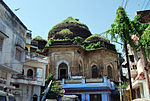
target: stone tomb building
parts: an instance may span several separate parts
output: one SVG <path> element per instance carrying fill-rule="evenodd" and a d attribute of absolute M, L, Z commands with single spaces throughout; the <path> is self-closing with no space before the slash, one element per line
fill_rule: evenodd
<path fill-rule="evenodd" d="M 106 77 L 111 81 L 114 82 L 118 82 L 118 78 L 117 59 L 118 53 L 117 53 L 114 45 L 110 43 L 110 41 L 103 37 L 97 34 L 93 34 L 93 36 L 86 25 L 81 23 L 78 19 L 73 19 L 72 17 L 68 17 L 67 19 L 56 25 L 51 29 L 49 33 L 48 38 L 49 39 L 44 50 L 45 54 L 49 57 L 49 61 L 47 71 L 47 76 L 50 72 L 51 73 L 53 74 L 55 79 L 60 79 L 58 80 L 67 79 L 71 80 L 74 79 L 96 79 Z M 110 97 L 112 91 L 111 90 L 107 91 L 103 89 L 105 93 L 106 91 L 106 95 L 104 98 L 102 94 L 101 99 L 97 99 L 94 101 L 106 101 L 111 98 Z M 100 92 L 99 95 L 103 91 L 99 91 L 93 90 L 95 91 L 87 91 L 92 93 L 88 93 L 88 98 L 83 100 L 91 101 L 89 99 L 90 94 L 96 94 L 92 92 Z M 84 98 L 86 94 L 85 93 L 86 91 L 83 91 L 81 95 L 82 95 L 81 99 L 80 100 Z M 74 92 L 71 88 L 69 92 Z M 85 87 L 86 83 L 82 85 Z M 74 94 L 72 93 L 65 93 L 68 94 Z M 62 87 L 65 89 L 65 86 Z M 109 99 L 104 99 L 107 98 Z"/>
<path fill-rule="evenodd" d="M 72 76 L 81 76 L 85 78 L 97 78 L 101 77 L 106 76 L 112 80 L 110 81 L 114 81 L 117 82 L 118 80 L 118 74 L 117 63 L 115 62 L 117 59 L 117 53 L 114 45 L 110 43 L 107 39 L 101 36 L 96 34 L 92 35 L 87 26 L 79 22 L 78 19 L 74 19 L 70 17 L 67 18 L 67 19 L 53 27 L 50 31 L 48 36 L 49 40 L 46 46 L 45 51 L 46 53 L 49 57 L 49 62 L 47 70 L 47 74 L 51 73 L 54 75 L 55 79 L 69 78 Z"/>

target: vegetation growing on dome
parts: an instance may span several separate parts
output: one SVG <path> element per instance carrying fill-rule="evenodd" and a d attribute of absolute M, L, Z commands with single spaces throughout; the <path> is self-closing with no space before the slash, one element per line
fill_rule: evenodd
<path fill-rule="evenodd" d="M 81 45 L 84 40 L 82 37 L 75 37 L 73 40 L 73 44 L 77 45 Z"/>
<path fill-rule="evenodd" d="M 48 41 L 44 39 L 40 36 L 35 36 L 37 37 L 33 38 L 34 41 L 35 39 L 37 40 L 41 40 Z"/>
<path fill-rule="evenodd" d="M 70 30 L 66 28 L 67 29 L 63 29 L 59 32 L 56 34 L 72 34 L 72 32 Z"/>
<path fill-rule="evenodd" d="M 66 41 L 72 41 L 72 40 L 68 38 L 62 39 L 57 39 L 51 38 L 51 40 L 50 38 L 45 46 L 46 47 L 48 47 L 52 45 L 54 43 L 52 42 L 59 41 L 63 41 L 61 42 Z"/>
<path fill-rule="evenodd" d="M 114 46 L 110 44 L 110 41 L 109 40 L 105 38 L 100 35 L 96 34 L 95 34 L 93 35 L 92 35 L 86 39 L 83 38 L 78 36 L 76 37 L 73 38 L 75 39 L 71 39 L 67 37 L 64 39 L 58 39 L 52 38 L 49 40 L 48 41 L 46 45 L 46 47 L 52 46 L 54 42 L 59 41 L 63 41 L 61 42 L 65 41 L 69 41 L 68 40 L 72 42 L 71 46 L 72 45 L 78 45 L 82 47 L 86 50 L 92 50 L 103 47 L 108 48 L 104 46 L 107 45 L 111 45 L 109 47 L 112 46 L 112 47 Z M 115 48 L 112 49 L 115 50 Z M 104 42 L 106 43 L 103 43 Z"/>
<path fill-rule="evenodd" d="M 36 49 L 36 52 L 42 52 L 42 49 Z"/>
<path fill-rule="evenodd" d="M 48 47 L 52 45 L 53 39 L 52 38 L 48 40 L 46 45 L 44 46 L 47 47 Z"/>
<path fill-rule="evenodd" d="M 51 31 L 50 29 L 49 35 L 50 33 L 51 32 L 55 29 L 63 24 L 73 23 L 76 24 L 86 27 L 88 29 L 87 25 L 83 24 L 84 23 L 79 22 L 79 19 L 75 19 L 71 17 L 68 17 L 68 18 L 60 23 L 59 23 L 53 27 L 52 27 Z"/>
<path fill-rule="evenodd" d="M 98 34 L 94 34 L 92 35 L 85 40 L 86 41 L 94 42 L 103 41 L 109 43 L 111 42 L 106 38 L 105 37 Z"/>
<path fill-rule="evenodd" d="M 84 41 L 81 46 L 85 49 L 88 50 L 93 50 L 97 48 L 101 48 L 102 46 L 100 42 L 101 41 L 95 42 L 97 43 L 92 43 L 89 41 Z"/>

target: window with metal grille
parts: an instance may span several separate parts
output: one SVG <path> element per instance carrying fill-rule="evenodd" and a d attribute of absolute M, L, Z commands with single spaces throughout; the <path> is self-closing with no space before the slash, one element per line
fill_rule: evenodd
<path fill-rule="evenodd" d="M 21 60 L 22 51 L 16 48 L 16 57 L 15 57 L 18 61 L 22 61 Z"/>

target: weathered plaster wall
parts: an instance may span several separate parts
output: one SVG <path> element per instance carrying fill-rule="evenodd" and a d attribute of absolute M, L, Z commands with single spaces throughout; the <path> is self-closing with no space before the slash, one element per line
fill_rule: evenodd
<path fill-rule="evenodd" d="M 67 61 L 69 65 L 69 69 L 68 69 L 72 76 L 75 76 L 80 75 L 84 76 L 88 78 L 90 78 L 92 77 L 91 70 L 93 65 L 96 65 L 98 69 L 98 73 L 100 73 L 100 65 L 103 65 L 104 70 L 103 71 L 103 76 L 108 75 L 107 72 L 107 66 L 110 65 L 112 67 L 113 81 L 117 81 L 118 80 L 118 76 L 117 63 L 115 62 L 117 59 L 117 53 L 107 50 L 101 49 L 90 51 L 85 51 L 79 47 L 75 47 L 71 46 L 73 47 L 57 47 L 49 48 L 49 58 L 50 56 L 49 65 L 49 72 L 56 76 L 55 77 L 57 80 L 58 78 L 58 62 L 62 60 L 63 60 Z M 80 68 L 79 66 L 80 64 Z"/>

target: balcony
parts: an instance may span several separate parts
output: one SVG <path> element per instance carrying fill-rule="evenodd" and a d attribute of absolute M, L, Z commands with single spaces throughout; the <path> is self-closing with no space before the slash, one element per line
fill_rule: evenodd
<path fill-rule="evenodd" d="M 104 78 L 94 79 L 73 79 L 67 80 L 63 79 L 62 81 L 63 85 L 63 89 L 68 90 L 106 90 L 104 89 L 114 90 L 114 86 L 113 82 L 109 82 L 111 81 L 109 80 L 105 77 Z"/>
<path fill-rule="evenodd" d="M 26 52 L 26 59 L 33 60 L 33 61 L 37 61 L 41 62 L 48 63 L 48 57 L 47 57 L 43 55 L 38 54 L 34 52 Z"/>
<path fill-rule="evenodd" d="M 28 84 L 33 85 L 39 85 L 39 86 L 43 85 L 43 78 L 41 77 L 42 78 L 32 76 L 28 76 L 20 74 L 16 74 L 18 75 L 12 75 L 12 77 L 11 82 L 18 83 Z"/>

